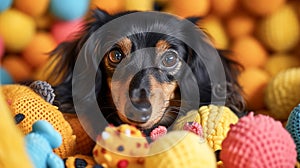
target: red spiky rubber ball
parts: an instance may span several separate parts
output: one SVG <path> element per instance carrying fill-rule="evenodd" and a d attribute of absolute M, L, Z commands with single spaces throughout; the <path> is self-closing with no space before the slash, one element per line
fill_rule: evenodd
<path fill-rule="evenodd" d="M 225 167 L 236 168 L 253 168 L 255 167 L 260 168 L 265 167 L 280 168 L 284 167 L 287 168 L 291 168 L 295 167 L 297 154 L 296 151 L 296 147 L 292 138 L 279 121 L 275 121 L 273 118 L 266 116 L 262 115 L 258 115 L 254 116 L 252 112 L 247 116 L 241 118 L 237 124 L 231 126 L 230 130 L 222 144 L 222 149 L 220 157 Z"/>

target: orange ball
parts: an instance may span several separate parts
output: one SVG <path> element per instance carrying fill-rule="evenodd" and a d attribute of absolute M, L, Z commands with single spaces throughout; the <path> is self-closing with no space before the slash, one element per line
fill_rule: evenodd
<path fill-rule="evenodd" d="M 39 16 L 43 14 L 47 11 L 49 4 L 50 1 L 48 0 L 14 0 L 14 4 L 17 9 L 32 16 Z"/>
<path fill-rule="evenodd" d="M 232 12 L 237 5 L 237 0 L 211 0 L 211 5 L 212 13 L 213 13 L 221 17 L 223 17 L 227 15 Z"/>
<path fill-rule="evenodd" d="M 233 52 L 233 57 L 231 58 L 235 60 L 238 62 L 246 68 L 251 67 L 263 67 L 265 64 L 268 58 L 267 52 L 263 46 L 258 40 L 251 36 L 242 36 L 242 37 L 235 39 L 231 47 L 231 51 Z"/>
<path fill-rule="evenodd" d="M 31 76 L 31 69 L 29 65 L 19 56 L 15 55 L 7 55 L 3 61 L 2 60 L 2 65 L 12 77 L 15 82 L 19 82 L 29 80 Z"/>
<path fill-rule="evenodd" d="M 264 16 L 272 13 L 285 4 L 286 0 L 241 0 L 241 2 L 247 10 L 248 10 L 254 14 L 260 16 Z"/>
<path fill-rule="evenodd" d="M 34 37 L 32 40 L 23 51 L 22 54 L 25 61 L 34 68 L 36 68 L 44 65 L 47 61 L 49 57 L 49 52 L 53 50 L 56 46 L 56 43 L 54 39 L 51 34 L 44 32 L 38 32 Z"/>
<path fill-rule="evenodd" d="M 99 8 L 106 11 L 111 14 L 123 11 L 125 8 L 125 0 L 91 0 L 90 5 L 91 3 L 91 8 L 94 9 L 98 7 Z"/>
<path fill-rule="evenodd" d="M 242 88 L 244 93 L 244 97 L 247 103 L 247 109 L 252 110 L 257 110 L 262 109 L 265 107 L 264 98 L 264 92 L 268 83 L 270 79 L 270 78 L 267 72 L 263 71 L 262 69 L 256 68 L 252 67 L 254 68 L 249 68 L 242 72 L 239 77 L 238 80 Z"/>
<path fill-rule="evenodd" d="M 231 15 L 226 22 L 226 30 L 230 38 L 233 39 L 243 36 L 247 35 L 251 35 L 254 31 L 255 25 L 255 19 L 247 14 L 239 13 L 238 14 Z"/>
<path fill-rule="evenodd" d="M 211 4 L 210 5 L 210 0 L 191 0 L 185 1 L 176 0 L 169 2 L 166 10 L 169 12 L 182 17 L 199 16 L 203 16 L 207 14 L 209 12 Z"/>

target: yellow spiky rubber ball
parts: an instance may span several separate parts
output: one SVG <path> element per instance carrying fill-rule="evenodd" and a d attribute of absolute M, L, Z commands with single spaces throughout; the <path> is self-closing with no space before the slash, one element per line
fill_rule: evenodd
<path fill-rule="evenodd" d="M 274 12 L 266 17 L 259 23 L 257 33 L 258 31 L 258 36 L 263 43 L 270 49 L 274 51 L 281 52 L 287 51 L 295 47 L 298 43 L 300 36 L 299 20 L 297 16 L 297 14 L 293 7 L 290 5 L 284 5 L 284 6 Z"/>
<path fill-rule="evenodd" d="M 171 131 L 171 132 L 158 139 L 151 144 L 150 149 L 149 155 L 145 160 L 145 168 L 154 168 L 152 167 L 161 168 L 197 168 L 201 167 L 210 168 L 216 168 L 216 159 L 213 151 L 205 141 L 195 134 L 187 131 Z"/>
<path fill-rule="evenodd" d="M 283 120 L 287 120 L 290 113 L 296 105 L 297 106 L 300 102 L 300 68 L 293 68 L 285 71 L 281 72 L 277 75 L 274 78 L 268 85 L 266 91 L 265 98 L 265 102 L 267 106 L 270 110 L 270 115 L 276 119 Z"/>

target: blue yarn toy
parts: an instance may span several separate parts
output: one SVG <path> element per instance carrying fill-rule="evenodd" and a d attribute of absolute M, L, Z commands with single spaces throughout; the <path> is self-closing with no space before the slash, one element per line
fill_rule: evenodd
<path fill-rule="evenodd" d="M 286 126 L 286 128 L 291 135 L 294 140 L 295 144 L 296 144 L 297 152 L 297 160 L 300 161 L 300 104 L 296 107 L 295 107 L 289 116 Z"/>
<path fill-rule="evenodd" d="M 38 120 L 33 124 L 32 128 L 32 132 L 31 132 L 25 136 L 26 149 L 33 164 L 34 164 L 35 168 L 64 168 L 64 164 L 61 158 L 53 152 L 53 149 L 59 147 L 62 143 L 62 139 L 61 135 L 57 132 L 49 122 L 42 120 Z"/>

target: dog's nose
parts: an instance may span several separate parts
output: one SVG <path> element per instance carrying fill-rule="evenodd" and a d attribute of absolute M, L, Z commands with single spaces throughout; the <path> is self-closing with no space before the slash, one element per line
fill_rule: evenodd
<path fill-rule="evenodd" d="M 139 123 L 145 123 L 150 119 L 151 115 L 151 110 L 145 111 L 140 111 L 132 109 L 131 110 L 130 108 L 126 110 L 125 114 L 128 120 L 132 122 Z"/>
<path fill-rule="evenodd" d="M 132 93 L 130 96 L 131 104 L 130 103 L 127 105 L 125 114 L 128 119 L 134 122 L 143 123 L 147 122 L 150 118 L 151 117 L 152 109 L 151 104 L 148 98 L 148 94 L 146 90 L 147 89 L 134 89 L 133 88 Z"/>
<path fill-rule="evenodd" d="M 149 111 L 150 107 L 151 109 L 151 104 L 148 98 L 148 94 L 146 90 L 146 89 L 141 88 L 143 89 L 134 89 L 132 90 L 132 94 L 130 95 L 130 99 L 134 107 L 141 111 L 145 111 L 143 112 Z"/>

